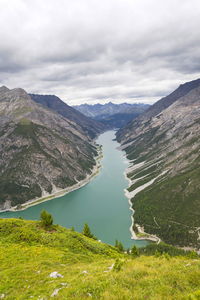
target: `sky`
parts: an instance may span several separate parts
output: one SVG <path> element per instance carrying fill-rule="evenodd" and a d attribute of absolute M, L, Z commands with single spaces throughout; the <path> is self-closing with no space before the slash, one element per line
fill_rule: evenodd
<path fill-rule="evenodd" d="M 67 103 L 73 105 L 84 103 L 105 103 L 111 101 L 115 103 L 126 102 L 133 103 L 137 102 L 152 103 L 171 92 L 182 83 L 195 79 L 200 78 L 200 0 L 194 0 L 65 0 L 0 0 L 0 85 L 5 85 L 10 88 L 21 87 L 30 93 L 49 94 L 55 94 Z"/>

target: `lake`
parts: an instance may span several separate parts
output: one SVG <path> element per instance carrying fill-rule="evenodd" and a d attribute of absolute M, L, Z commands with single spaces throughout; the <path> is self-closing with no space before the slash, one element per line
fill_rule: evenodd
<path fill-rule="evenodd" d="M 70 193 L 60 197 L 28 208 L 26 210 L 14 212 L 6 212 L 0 213 L 1 218 L 23 217 L 25 219 L 38 220 L 42 210 L 46 210 L 53 215 L 54 223 L 69 228 L 73 226 L 75 230 L 81 232 L 85 222 L 88 224 L 93 234 L 97 236 L 97 238 L 104 242 L 114 245 L 116 239 L 122 242 L 126 248 L 134 244 L 139 247 L 147 245 L 148 242 L 142 241 L 131 240 L 131 234 L 129 229 L 131 225 L 131 212 L 129 208 L 128 199 L 125 197 L 124 190 L 128 185 L 128 180 L 124 177 L 124 172 L 128 164 L 125 153 L 116 148 L 119 147 L 119 143 L 113 140 L 115 137 L 115 131 L 107 131 L 99 136 L 97 143 L 102 145 L 103 155 L 100 172 L 92 181 L 83 187 Z"/>

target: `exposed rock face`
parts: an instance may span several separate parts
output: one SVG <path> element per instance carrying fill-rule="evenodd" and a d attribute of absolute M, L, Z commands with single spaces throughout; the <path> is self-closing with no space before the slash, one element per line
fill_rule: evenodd
<path fill-rule="evenodd" d="M 199 232 L 200 234 L 200 199 L 199 197 L 200 189 L 199 183 L 200 177 L 200 81 L 199 79 L 180 86 L 175 92 L 157 102 L 145 113 L 117 133 L 117 139 L 122 143 L 122 147 L 126 152 L 129 159 L 134 160 L 134 165 L 128 170 L 128 177 L 132 180 L 132 184 L 129 188 L 130 196 L 134 194 L 134 190 L 139 187 L 146 184 L 152 180 L 153 183 L 132 198 L 133 207 L 135 210 L 134 218 L 136 223 L 144 226 L 146 232 L 158 234 L 164 241 L 182 246 L 189 245 L 200 247 Z"/>
<path fill-rule="evenodd" d="M 71 185 L 84 178 L 91 170 L 95 163 L 94 156 L 97 154 L 96 149 L 92 141 L 83 131 L 82 127 L 78 124 L 32 101 L 30 96 L 22 89 L 16 89 L 10 90 L 5 87 L 0 87 L 0 123 L 1 127 L 0 132 L 0 208 L 7 208 L 34 198 L 39 197 L 46 193 L 51 193 L 54 188 L 64 188 Z"/>
<path fill-rule="evenodd" d="M 61 100 L 61 99 L 54 95 L 46 95 L 30 94 L 32 100 L 56 112 L 69 120 L 70 120 L 76 123 L 81 127 L 82 131 L 90 137 L 93 138 L 97 136 L 100 133 L 105 130 L 105 126 L 101 123 L 91 119 L 85 116 L 85 115 L 71 107 Z"/>
<path fill-rule="evenodd" d="M 141 126 L 145 125 L 145 122 L 149 122 L 150 119 L 154 117 L 167 108 L 175 102 L 182 97 L 186 95 L 192 90 L 200 86 L 200 79 L 198 79 L 193 81 L 180 85 L 177 89 L 167 96 L 161 99 L 151 106 L 142 114 L 130 123 L 125 127 L 118 131 L 117 135 L 118 141 L 122 141 L 123 143 L 128 140 L 132 138 L 136 129 L 139 128 L 139 132 L 141 130 Z"/>
<path fill-rule="evenodd" d="M 93 118 L 93 119 L 98 121 L 105 125 L 108 128 L 120 128 L 124 126 L 129 122 L 148 109 L 150 105 L 141 103 L 133 104 L 126 103 L 116 104 L 109 102 L 110 103 L 102 104 L 96 104 L 92 105 L 86 104 L 79 105 L 73 107 L 76 109 L 87 116 Z"/>

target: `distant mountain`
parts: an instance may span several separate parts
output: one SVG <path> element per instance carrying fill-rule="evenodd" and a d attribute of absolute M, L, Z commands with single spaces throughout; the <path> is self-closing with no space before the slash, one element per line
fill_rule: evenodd
<path fill-rule="evenodd" d="M 200 79 L 182 85 L 168 96 L 163 98 L 157 102 L 144 113 L 117 132 L 117 140 L 121 142 L 122 148 L 126 151 L 128 159 L 132 160 L 132 165 L 128 171 L 128 177 L 131 179 L 132 183 L 128 190 L 135 211 L 134 216 L 135 222 L 143 226 L 148 233 L 155 233 L 165 241 L 176 245 L 185 246 L 194 246 L 200 249 L 200 200 L 199 196 L 200 190 L 199 182 L 200 178 Z"/>
<path fill-rule="evenodd" d="M 72 121 L 80 125 L 84 133 L 86 133 L 92 138 L 96 137 L 98 134 L 105 130 L 105 126 L 101 123 L 91 119 L 87 117 L 83 114 L 72 107 L 68 105 L 55 95 L 46 95 L 32 94 L 28 94 L 31 96 L 32 100 L 54 111 Z"/>
<path fill-rule="evenodd" d="M 127 104 L 129 103 L 116 104 L 109 102 L 110 103 L 102 104 L 96 104 L 92 105 L 86 104 L 79 105 L 73 107 L 85 115 L 94 119 L 100 122 L 109 128 L 119 128 L 124 126 L 130 121 L 137 117 L 137 116 L 145 111 L 151 105 L 139 103 L 140 104 Z"/>
<path fill-rule="evenodd" d="M 65 188 L 74 184 L 78 181 L 84 178 L 90 173 L 95 163 L 94 157 L 97 153 L 96 149 L 90 137 L 85 133 L 81 124 L 76 123 L 70 119 L 66 118 L 55 112 L 33 101 L 29 95 L 22 89 L 10 89 L 1 86 L 0 91 L 0 189 L 0 209 L 4 209 L 19 204 L 26 202 L 28 200 L 51 193 L 57 189 Z"/>

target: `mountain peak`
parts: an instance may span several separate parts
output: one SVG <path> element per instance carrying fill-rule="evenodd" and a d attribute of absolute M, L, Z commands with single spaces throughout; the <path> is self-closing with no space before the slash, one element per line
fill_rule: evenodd
<path fill-rule="evenodd" d="M 7 87 L 3 85 L 3 86 L 0 87 L 0 93 L 2 93 L 10 91 Z"/>

